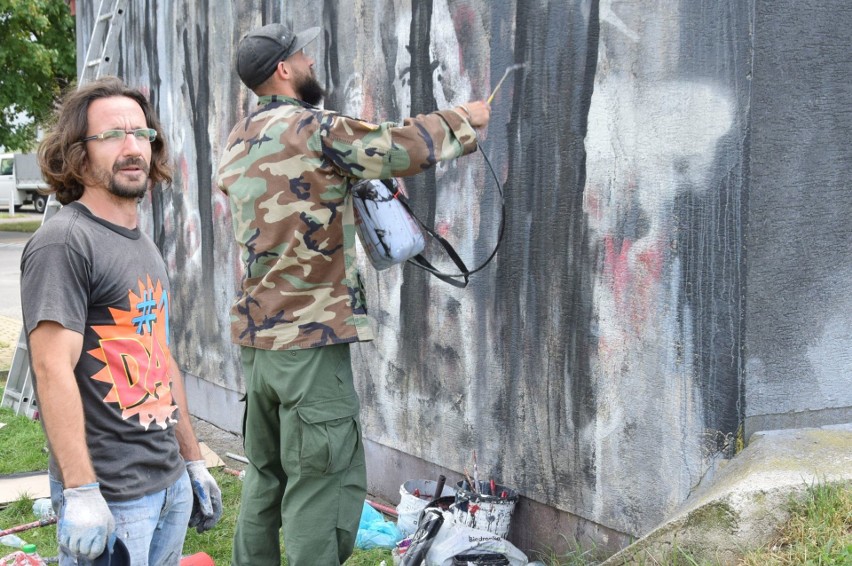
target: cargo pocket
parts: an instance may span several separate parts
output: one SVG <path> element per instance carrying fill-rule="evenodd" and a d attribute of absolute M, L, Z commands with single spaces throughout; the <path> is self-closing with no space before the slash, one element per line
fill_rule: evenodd
<path fill-rule="evenodd" d="M 301 422 L 300 470 L 303 475 L 328 475 L 337 473 L 348 468 L 360 448 L 361 440 L 357 418 L 359 410 L 359 402 L 356 394 L 344 397 L 298 406 L 296 410 Z"/>
<path fill-rule="evenodd" d="M 243 413 L 241 425 L 242 437 L 242 443 L 244 452 L 245 450 L 246 427 L 248 406 L 247 401 L 247 393 L 241 396 L 239 400 L 243 405 Z"/>

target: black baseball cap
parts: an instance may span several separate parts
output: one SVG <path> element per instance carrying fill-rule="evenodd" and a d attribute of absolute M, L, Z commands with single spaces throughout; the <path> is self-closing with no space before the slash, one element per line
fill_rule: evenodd
<path fill-rule="evenodd" d="M 314 40 L 321 31 L 321 27 L 313 27 L 295 34 L 290 27 L 282 23 L 269 24 L 249 32 L 240 41 L 237 51 L 236 62 L 237 72 L 244 84 L 250 89 L 255 89 L 271 76 L 279 63 L 295 53 Z"/>

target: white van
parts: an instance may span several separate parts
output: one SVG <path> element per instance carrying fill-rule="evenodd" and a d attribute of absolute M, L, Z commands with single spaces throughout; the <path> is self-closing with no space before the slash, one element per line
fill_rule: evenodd
<path fill-rule="evenodd" d="M 37 192 L 41 189 L 47 189 L 48 185 L 44 181 L 37 163 L 37 154 L 21 154 L 5 153 L 0 155 L 0 210 L 9 209 L 10 201 L 15 211 L 25 204 L 32 204 L 37 212 L 42 213 L 46 206 L 48 196 Z"/>

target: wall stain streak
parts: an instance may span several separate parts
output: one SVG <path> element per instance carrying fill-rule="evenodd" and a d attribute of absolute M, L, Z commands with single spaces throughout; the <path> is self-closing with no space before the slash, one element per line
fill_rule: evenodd
<path fill-rule="evenodd" d="M 406 47 L 410 55 L 410 65 L 408 74 L 410 89 L 411 115 L 431 112 L 437 109 L 434 93 L 433 73 L 434 68 L 430 47 L 433 4 L 432 0 L 412 2 L 408 45 Z M 400 293 L 402 304 L 409 306 L 400 311 L 402 353 L 408 367 L 415 367 L 420 360 L 433 358 L 432 345 L 421 339 L 422 335 L 430 332 L 431 324 L 426 310 L 416 306 L 430 304 L 432 291 L 428 280 L 431 276 L 410 266 L 404 266 L 405 277 L 402 283 Z M 430 226 L 435 223 L 435 209 L 436 177 L 433 169 L 405 180 L 411 203 L 421 221 Z M 428 367 L 420 371 L 406 373 L 406 388 L 417 391 L 435 390 L 440 380 Z M 435 245 L 429 245 L 426 252 L 433 250 Z"/>
<path fill-rule="evenodd" d="M 690 2 L 682 2 L 683 20 L 702 23 L 704 33 L 697 34 L 687 27 L 681 29 L 679 74 L 734 86 L 732 95 L 739 101 L 733 127 L 719 142 L 716 152 L 716 162 L 710 166 L 709 191 L 688 179 L 676 198 L 675 210 L 685 211 L 678 219 L 676 244 L 680 256 L 688 259 L 682 272 L 682 316 L 692 316 L 690 324 L 696 331 L 695 343 L 705 345 L 697 351 L 693 362 L 703 393 L 703 406 L 708 434 L 706 444 L 707 454 L 722 453 L 732 457 L 735 446 L 734 439 L 744 420 L 742 389 L 745 292 L 743 278 L 746 249 L 743 230 L 748 179 L 748 162 L 738 157 L 745 153 L 746 112 L 749 96 L 749 83 L 740 79 L 751 73 L 750 51 L 736 48 L 736 38 L 746 36 L 752 27 L 750 6 L 740 3 L 726 3 L 700 6 Z M 720 59 L 717 55 L 720 44 L 733 50 L 730 57 Z"/>
<path fill-rule="evenodd" d="M 328 95 L 327 102 L 330 107 L 339 108 L 338 102 L 339 98 L 338 89 L 341 81 L 340 77 L 339 64 L 338 42 L 332 38 L 340 37 L 339 21 L 337 8 L 338 2 L 331 0 L 324 0 L 323 18 L 322 27 L 324 31 L 332 40 L 327 42 L 324 56 L 322 61 L 317 62 L 318 65 L 324 64 L 325 68 L 325 76 L 328 77 L 325 86 Z"/>
<path fill-rule="evenodd" d="M 205 182 L 199 184 L 196 203 L 199 216 L 204 219 L 213 219 L 210 181 L 213 177 L 212 153 L 207 132 L 209 127 L 208 120 L 210 86 L 209 75 L 205 70 L 204 62 L 211 53 L 206 25 L 199 21 L 195 27 L 195 37 L 190 36 L 191 31 L 185 28 L 183 32 L 183 42 L 187 80 L 188 96 L 195 131 L 199 133 L 196 137 L 197 158 L 195 162 L 196 178 Z M 200 222 L 201 266 L 201 281 L 212 281 L 214 277 L 213 230 L 213 222 Z M 214 304 L 211 287 L 202 284 L 200 292 L 204 304 Z M 207 14 L 207 1 L 203 0 L 196 13 Z M 210 311 L 203 308 L 196 312 L 205 318 Z M 188 21 L 190 17 L 188 12 L 184 15 Z M 193 60 L 193 56 L 197 56 L 197 60 Z"/>

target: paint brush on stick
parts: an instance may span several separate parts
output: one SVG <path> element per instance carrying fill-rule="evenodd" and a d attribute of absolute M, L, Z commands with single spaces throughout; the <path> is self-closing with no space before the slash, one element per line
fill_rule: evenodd
<path fill-rule="evenodd" d="M 505 71 L 502 77 L 492 91 L 490 95 L 487 100 L 487 104 L 490 105 L 494 97 L 501 86 L 511 72 L 527 67 L 527 63 L 520 63 L 508 67 Z"/>
<path fill-rule="evenodd" d="M 467 468 L 464 468 L 464 474 L 465 480 L 463 483 L 463 489 L 464 487 L 465 482 L 466 483 L 468 487 L 467 489 L 474 492 L 476 491 L 474 487 L 473 486 L 473 481 L 470 476 Z"/>
<path fill-rule="evenodd" d="M 480 492 L 480 488 L 478 476 L 478 469 L 476 451 L 475 449 L 473 452 L 473 480 L 476 487 L 476 492 Z"/>

